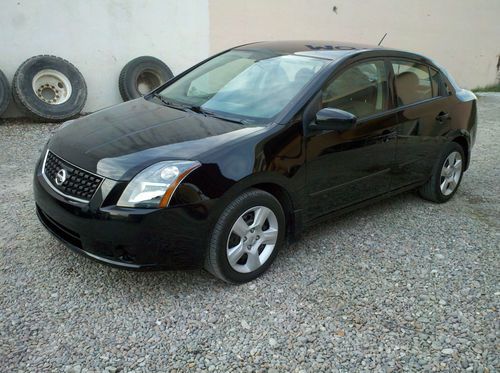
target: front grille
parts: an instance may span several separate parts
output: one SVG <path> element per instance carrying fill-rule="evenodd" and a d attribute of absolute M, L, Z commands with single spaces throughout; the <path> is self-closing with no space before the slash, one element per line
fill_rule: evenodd
<path fill-rule="evenodd" d="M 43 172 L 47 180 L 51 186 L 62 194 L 69 197 L 87 202 L 90 200 L 96 191 L 103 179 L 96 175 L 75 166 L 59 157 L 50 151 L 48 151 L 45 159 Z"/>

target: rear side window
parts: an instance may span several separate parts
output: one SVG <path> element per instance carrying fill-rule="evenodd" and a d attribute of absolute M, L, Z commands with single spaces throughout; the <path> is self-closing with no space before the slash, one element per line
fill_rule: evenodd
<path fill-rule="evenodd" d="M 395 76 L 395 85 L 398 102 L 398 106 L 406 105 L 429 99 L 438 95 L 439 93 L 439 84 L 435 83 L 435 89 L 431 78 L 429 66 L 414 62 L 402 61 L 394 61 L 392 64 Z M 439 79 L 439 73 L 435 79 Z"/>
<path fill-rule="evenodd" d="M 372 61 L 360 63 L 347 69 L 324 87 L 322 98 L 322 107 L 327 107 L 339 109 L 349 112 L 360 118 L 372 115 L 387 110 L 387 82 L 385 65 L 383 61 Z"/>
<path fill-rule="evenodd" d="M 445 90 L 442 78 L 440 73 L 436 70 L 432 68 L 430 68 L 431 81 L 432 85 L 432 93 L 433 97 L 437 97 L 443 95 L 445 91 Z"/>

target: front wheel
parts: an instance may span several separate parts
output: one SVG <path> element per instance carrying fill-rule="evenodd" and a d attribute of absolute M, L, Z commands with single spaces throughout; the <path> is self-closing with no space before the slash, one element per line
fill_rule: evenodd
<path fill-rule="evenodd" d="M 283 245 L 285 234 L 285 217 L 282 206 L 276 198 L 270 194 L 261 190 L 252 189 L 243 193 L 228 205 L 221 215 L 213 230 L 205 262 L 205 268 L 215 276 L 229 283 L 242 283 L 250 281 L 258 277 L 269 267 L 276 256 L 279 248 Z"/>
<path fill-rule="evenodd" d="M 438 203 L 443 203 L 451 199 L 456 192 L 460 184 L 463 174 L 465 164 L 465 160 L 463 148 L 459 144 L 452 142 L 447 144 L 437 161 L 433 169 L 431 177 L 419 190 L 420 195 L 426 199 Z"/>

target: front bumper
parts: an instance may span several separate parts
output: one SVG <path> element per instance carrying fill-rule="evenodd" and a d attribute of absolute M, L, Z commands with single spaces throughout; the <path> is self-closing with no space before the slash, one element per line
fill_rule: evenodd
<path fill-rule="evenodd" d="M 131 269 L 180 269 L 197 268 L 203 265 L 204 256 L 215 217 L 215 200 L 206 200 L 200 203 L 162 209 L 142 209 L 122 208 L 112 205 L 103 207 L 99 205 L 106 197 L 101 190 L 89 204 L 71 200 L 55 192 L 47 183 L 42 174 L 39 164 L 34 177 L 34 191 L 37 214 L 42 224 L 57 238 L 70 248 L 88 257 L 110 265 Z"/>

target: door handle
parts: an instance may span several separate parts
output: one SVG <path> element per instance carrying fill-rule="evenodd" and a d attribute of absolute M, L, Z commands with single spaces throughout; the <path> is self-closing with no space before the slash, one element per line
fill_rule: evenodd
<path fill-rule="evenodd" d="M 435 119 L 440 122 L 442 122 L 446 120 L 450 119 L 450 117 L 449 113 L 444 112 L 440 112 L 436 117 Z"/>

